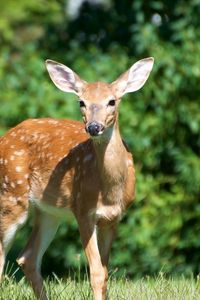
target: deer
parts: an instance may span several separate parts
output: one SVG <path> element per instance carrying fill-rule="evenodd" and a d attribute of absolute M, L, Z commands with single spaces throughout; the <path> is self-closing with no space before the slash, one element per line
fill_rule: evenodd
<path fill-rule="evenodd" d="M 62 91 L 69 93 L 74 93 L 77 97 L 83 121 L 47 118 L 25 120 L 10 130 L 0 138 L 0 278 L 2 274 L 6 256 L 13 242 L 17 231 L 27 221 L 30 206 L 36 211 L 31 235 L 24 249 L 17 259 L 17 263 L 21 267 L 37 298 L 44 300 L 49 299 L 45 290 L 41 270 L 42 257 L 53 239 L 62 220 L 70 209 L 77 221 L 83 247 L 89 264 L 90 280 L 94 300 L 105 300 L 108 280 L 108 263 L 112 242 L 116 234 L 117 226 L 125 211 L 134 200 L 135 190 L 135 170 L 132 155 L 119 133 L 118 112 L 122 96 L 128 93 L 138 91 L 145 83 L 153 67 L 154 59 L 150 57 L 138 61 L 112 83 L 98 82 L 89 83 L 82 79 L 70 68 L 53 60 L 46 60 L 47 70 L 53 83 Z"/>

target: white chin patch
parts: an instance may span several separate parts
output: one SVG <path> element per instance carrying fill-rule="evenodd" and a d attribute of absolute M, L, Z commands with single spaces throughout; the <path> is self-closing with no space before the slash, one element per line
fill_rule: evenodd
<path fill-rule="evenodd" d="M 91 138 L 94 139 L 99 139 L 101 137 L 99 136 L 103 136 L 101 135 L 105 132 L 103 131 L 101 131 L 95 136 L 90 135 Z"/>
<path fill-rule="evenodd" d="M 91 136 L 91 138 L 98 141 L 99 139 L 99 141 L 102 140 L 110 140 L 111 137 L 113 133 L 113 128 L 111 127 L 107 128 L 103 129 L 105 130 L 99 132 L 97 136 Z"/>
<path fill-rule="evenodd" d="M 100 131 L 99 133 L 98 131 L 98 136 L 102 135 L 104 131 Z"/>

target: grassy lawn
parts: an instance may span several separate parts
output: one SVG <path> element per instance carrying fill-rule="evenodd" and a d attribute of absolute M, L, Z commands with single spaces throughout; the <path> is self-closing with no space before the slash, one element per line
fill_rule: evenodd
<path fill-rule="evenodd" d="M 189 300 L 200 299 L 200 277 L 188 279 L 182 278 L 177 279 L 167 278 L 161 274 L 156 278 L 147 278 L 136 281 L 130 281 L 125 279 L 117 280 L 113 278 L 109 279 L 108 300 L 162 300 Z M 88 300 L 92 299 L 92 294 L 87 280 L 81 282 L 77 282 L 71 279 L 61 280 L 55 277 L 55 279 L 51 281 L 46 281 L 46 285 L 49 297 L 52 300 Z M 13 277 L 5 276 L 3 280 L 0 284 L 0 300 L 35 300 L 34 296 L 31 289 L 26 282 L 24 278 L 17 283 Z"/>

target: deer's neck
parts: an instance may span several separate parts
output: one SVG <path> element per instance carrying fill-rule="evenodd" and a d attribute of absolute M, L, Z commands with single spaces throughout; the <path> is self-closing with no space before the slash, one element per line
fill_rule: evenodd
<path fill-rule="evenodd" d="M 113 127 L 108 129 L 103 135 L 100 139 L 94 140 L 94 146 L 97 159 L 97 163 L 101 176 L 101 180 L 104 186 L 115 185 L 119 185 L 125 180 L 126 176 L 127 169 L 126 154 L 126 150 L 122 141 L 119 130 L 118 123 L 116 122 Z"/>

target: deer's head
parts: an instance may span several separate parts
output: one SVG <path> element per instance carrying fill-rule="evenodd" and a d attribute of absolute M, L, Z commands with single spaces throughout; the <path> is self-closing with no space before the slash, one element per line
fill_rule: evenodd
<path fill-rule="evenodd" d="M 154 59 L 150 57 L 141 60 L 132 65 L 131 68 L 121 75 L 117 80 L 110 84 L 103 82 L 88 83 L 80 78 L 76 73 L 66 66 L 57 62 L 48 59 L 46 62 L 47 69 L 52 80 L 61 91 L 75 93 L 77 95 L 86 130 L 90 135 L 92 137 L 98 137 L 107 132 L 111 128 L 112 128 L 117 118 L 118 112 L 118 107 L 121 98 L 124 94 L 137 91 L 143 86 L 148 78 L 153 66 Z"/>

